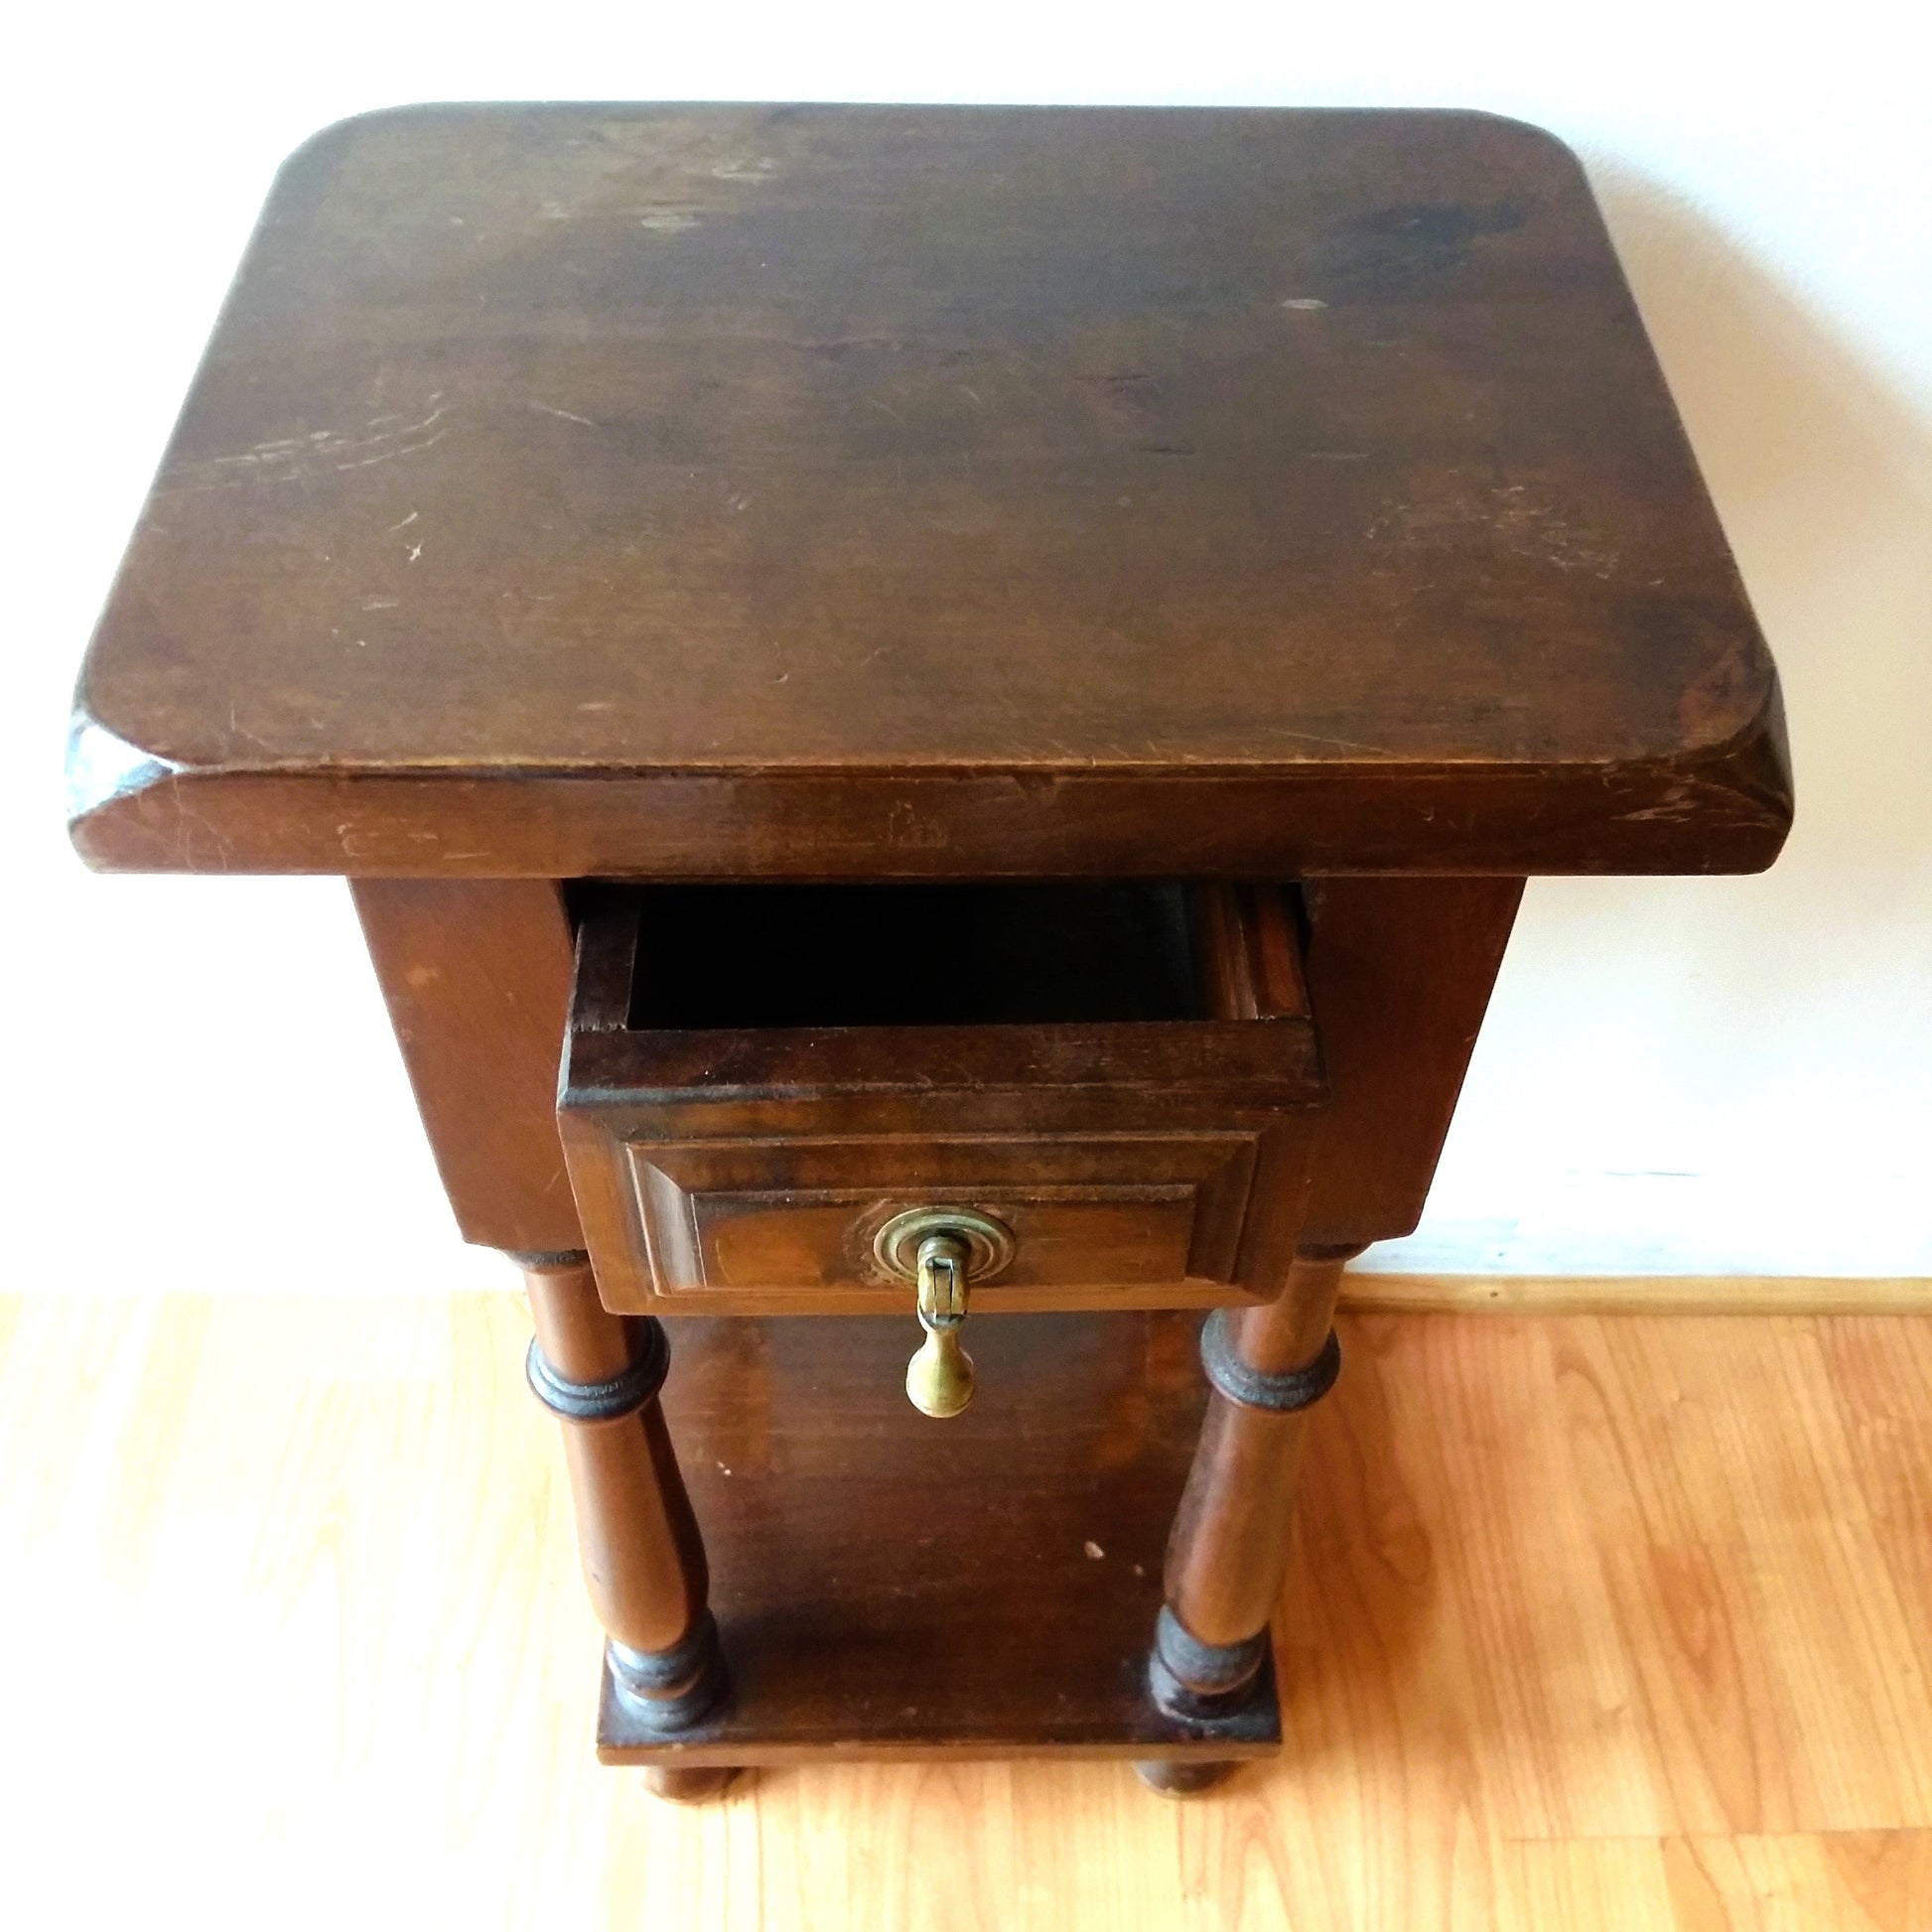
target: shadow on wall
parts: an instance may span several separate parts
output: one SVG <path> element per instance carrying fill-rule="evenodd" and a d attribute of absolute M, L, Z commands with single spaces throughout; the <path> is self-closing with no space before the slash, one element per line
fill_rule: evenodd
<path fill-rule="evenodd" d="M 1932 424 L 1747 254 L 1656 185 L 1616 172 L 1597 183 L 1599 200 L 1783 675 L 1799 778 L 1800 816 L 1790 855 L 1807 866 L 1859 866 L 1932 854 L 1932 771 L 1922 748 L 1932 686 Z"/>
<path fill-rule="evenodd" d="M 1588 925 L 1587 943 L 1654 953 L 1662 934 L 1682 932 L 1676 976 L 1701 982 L 1694 1004 L 1704 1016 L 1728 996 L 1746 1004 L 1732 1025 L 1820 1019 L 1820 988 L 1878 976 L 1872 995 L 1895 1010 L 1901 975 L 1921 974 L 1928 875 L 1932 875 L 1932 763 L 1923 744 L 1932 691 L 1932 423 L 1763 266 L 1660 186 L 1622 170 L 1596 168 L 1592 182 L 1782 675 L 1797 782 L 1797 826 L 1773 876 L 1765 881 L 1536 882 L 1530 890 L 1539 924 Z"/>
<path fill-rule="evenodd" d="M 1416 1237 L 1373 1250 L 1372 1267 L 1429 1271 L 1932 1274 L 1932 1219 L 1910 1207 L 1932 1090 L 1932 761 L 1923 746 L 1932 701 L 1932 420 L 1797 291 L 1654 182 L 1595 164 L 1593 184 L 1783 678 L 1797 783 L 1797 821 L 1785 854 L 1768 876 L 1736 879 L 1539 879 L 1532 882 L 1423 1225 Z"/>

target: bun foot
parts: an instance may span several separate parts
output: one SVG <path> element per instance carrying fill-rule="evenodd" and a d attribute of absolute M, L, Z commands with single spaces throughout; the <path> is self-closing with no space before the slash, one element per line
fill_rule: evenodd
<path fill-rule="evenodd" d="M 1155 1759 L 1136 1761 L 1134 1769 L 1144 1784 L 1162 1795 L 1178 1798 L 1192 1795 L 1220 1784 L 1239 1768 L 1238 1762 L 1188 1759 Z"/>
<path fill-rule="evenodd" d="M 719 1795 L 739 1776 L 740 1766 L 689 1767 L 649 1766 L 642 1773 L 644 1787 L 653 1796 L 671 1803 L 696 1804 L 706 1802 Z"/>

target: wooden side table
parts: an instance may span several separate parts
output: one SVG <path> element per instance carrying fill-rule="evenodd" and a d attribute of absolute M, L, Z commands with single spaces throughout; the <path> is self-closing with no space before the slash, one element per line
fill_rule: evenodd
<path fill-rule="evenodd" d="M 100 869 L 347 874 L 460 1228 L 524 1267 L 535 1320 L 530 1383 L 562 1420 L 591 1593 L 609 1636 L 598 1748 L 694 1797 L 746 1764 L 858 1755 L 1115 1753 L 1182 1790 L 1280 1742 L 1269 1643 L 1305 1414 L 1337 1372 L 1328 1314 L 1345 1258 L 1415 1225 L 1526 875 L 1751 871 L 1773 860 L 1792 814 L 1776 678 L 1580 169 L 1547 135 L 1484 115 L 1426 112 L 489 106 L 384 112 L 327 130 L 280 177 L 165 459 L 80 679 L 72 752 L 74 841 Z"/>

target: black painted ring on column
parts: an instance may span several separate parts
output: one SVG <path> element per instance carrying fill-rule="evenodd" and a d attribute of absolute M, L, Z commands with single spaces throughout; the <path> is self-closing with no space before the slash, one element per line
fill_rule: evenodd
<path fill-rule="evenodd" d="M 1157 1618 L 1156 1652 L 1180 1682 L 1200 1694 L 1228 1693 L 1246 1686 L 1255 1675 L 1270 1642 L 1267 1626 L 1243 1640 L 1232 1644 L 1209 1644 L 1195 1637 L 1166 1603 Z"/>
<path fill-rule="evenodd" d="M 1318 1353 L 1304 1366 L 1282 1372 L 1269 1372 L 1255 1368 L 1241 1357 L 1229 1332 L 1225 1311 L 1217 1310 L 1209 1318 L 1201 1333 L 1200 1352 L 1204 1372 L 1217 1393 L 1244 1407 L 1288 1414 L 1311 1406 L 1330 1391 L 1340 1371 L 1339 1339 L 1332 1327 Z"/>
<path fill-rule="evenodd" d="M 1145 1679 L 1156 1707 L 1170 1717 L 1189 1723 L 1209 1723 L 1235 1717 L 1252 1705 L 1271 1642 L 1268 1626 L 1239 1642 L 1226 1645 L 1208 1644 L 1194 1637 L 1168 1606 L 1163 1605 Z"/>
<path fill-rule="evenodd" d="M 690 1728 L 720 1705 L 730 1685 L 715 1618 L 708 1608 L 682 1640 L 667 1651 L 638 1651 L 614 1639 L 607 1641 L 606 1658 L 612 1691 L 630 1721 L 647 1731 L 666 1737 Z"/>
<path fill-rule="evenodd" d="M 534 1336 L 526 1355 L 526 1375 L 530 1388 L 540 1402 L 563 1420 L 591 1423 L 612 1421 L 637 1412 L 659 1393 L 668 1372 L 670 1351 L 660 1322 L 652 1319 L 630 1325 L 634 1334 L 640 1329 L 638 1358 L 621 1375 L 599 1383 L 575 1382 L 559 1375 L 544 1356 Z"/>
<path fill-rule="evenodd" d="M 590 1266 L 591 1258 L 587 1251 L 576 1249 L 560 1250 L 506 1250 L 502 1251 L 513 1264 L 528 1272 L 561 1272 Z"/>

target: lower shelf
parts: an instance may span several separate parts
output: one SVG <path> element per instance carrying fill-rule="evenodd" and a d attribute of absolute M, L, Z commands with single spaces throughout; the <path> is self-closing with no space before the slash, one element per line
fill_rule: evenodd
<path fill-rule="evenodd" d="M 998 1315 L 969 1323 L 966 1340 L 979 1369 L 977 1398 L 960 1418 L 936 1423 L 913 1412 L 901 1391 L 904 1363 L 919 1335 L 908 1318 L 804 1317 L 667 1322 L 674 1357 L 664 1405 L 705 1540 L 733 1693 L 712 1720 L 668 1744 L 630 1722 L 605 1674 L 597 1747 L 604 1762 L 700 1766 L 824 1760 L 1046 1755 L 1226 1759 L 1267 1755 L 1280 1746 L 1279 1714 L 1271 1671 L 1240 1718 L 1203 1725 L 1169 1720 L 1150 1701 L 1142 1675 L 1160 1601 L 1162 1557 L 1204 1406 L 1195 1314 Z"/>

